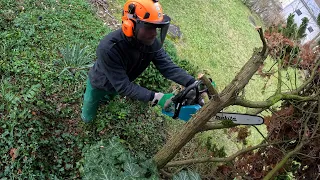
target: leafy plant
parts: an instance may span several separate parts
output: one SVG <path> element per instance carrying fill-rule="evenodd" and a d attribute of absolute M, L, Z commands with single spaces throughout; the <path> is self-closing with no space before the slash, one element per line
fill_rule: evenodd
<path fill-rule="evenodd" d="M 3 113 L 6 111 L 6 113 L 10 114 L 13 109 L 14 111 L 14 107 L 17 108 L 17 107 L 20 102 L 20 98 L 14 93 L 12 91 L 13 88 L 9 80 L 7 79 L 2 78 L 0 81 L 0 112 Z"/>
<path fill-rule="evenodd" d="M 40 92 L 41 84 L 34 84 L 36 85 L 32 85 L 31 87 L 24 96 L 23 95 L 25 101 L 30 102 L 32 102 L 36 100 L 36 95 Z"/>
<path fill-rule="evenodd" d="M 201 180 L 201 178 L 199 174 L 189 170 L 187 171 L 184 170 L 182 171 L 177 174 L 173 176 L 173 180 Z"/>
<path fill-rule="evenodd" d="M 73 74 L 77 71 L 79 71 L 82 75 L 86 76 L 88 69 L 88 68 L 92 66 L 93 64 L 91 63 L 93 59 L 93 54 L 91 54 L 87 52 L 89 48 L 90 47 L 86 46 L 83 48 L 82 49 L 80 45 L 75 45 L 71 46 L 67 46 L 66 48 L 63 49 L 60 49 L 61 57 L 62 55 L 62 60 L 64 67 L 65 68 L 61 71 L 60 75 L 67 71 L 72 74 Z"/>
<path fill-rule="evenodd" d="M 283 31 L 283 33 L 286 37 L 290 38 L 294 37 L 295 33 L 296 35 L 297 26 L 295 22 L 294 24 L 294 19 L 295 15 L 293 13 L 289 14 L 289 15 L 287 19 L 286 26 Z"/>
<path fill-rule="evenodd" d="M 302 22 L 297 31 L 297 39 L 299 39 L 304 38 L 307 34 L 305 32 L 307 28 L 309 20 L 307 17 L 304 17 L 302 20 Z"/>
<path fill-rule="evenodd" d="M 136 154 L 140 151 L 144 152 L 148 158 L 152 157 L 165 141 L 164 128 L 165 122 L 163 119 L 154 108 L 145 103 L 123 98 L 115 97 L 114 100 L 109 102 L 107 106 L 102 106 L 99 111 L 97 118 L 95 122 L 96 129 L 102 139 L 106 138 L 110 138 L 113 136 L 119 136 L 123 141 L 127 148 L 129 148 L 132 153 Z"/>
<path fill-rule="evenodd" d="M 95 145 L 92 145 L 84 154 L 84 166 L 83 171 L 84 175 L 84 179 L 133 179 L 159 179 L 159 177 L 156 166 L 151 161 L 146 159 L 142 153 L 137 157 L 132 156 L 123 146 L 118 138 L 113 138 L 107 142 L 101 141 Z"/>
<path fill-rule="evenodd" d="M 119 180 L 123 179 L 141 180 L 145 179 L 151 180 L 155 180 L 159 179 L 158 171 L 156 166 L 151 159 L 147 159 L 143 153 L 138 153 L 135 157 L 130 153 L 121 142 L 123 141 L 116 137 L 114 137 L 107 141 L 101 141 L 89 147 L 84 153 L 84 159 L 82 160 L 84 164 L 83 171 L 83 178 L 92 180 L 99 179 L 115 179 Z M 199 180 L 201 179 L 199 174 L 188 170 L 184 170 L 173 176 L 173 180 Z"/>

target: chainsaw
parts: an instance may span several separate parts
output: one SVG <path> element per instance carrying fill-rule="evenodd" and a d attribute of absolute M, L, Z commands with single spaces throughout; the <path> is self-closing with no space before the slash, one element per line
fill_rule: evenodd
<path fill-rule="evenodd" d="M 195 83 L 185 88 L 172 98 L 173 105 L 164 109 L 162 109 L 162 113 L 175 119 L 180 119 L 187 122 L 198 111 L 203 107 L 204 101 L 201 96 L 202 94 L 207 93 L 208 95 L 208 88 L 203 84 L 201 80 L 200 80 Z M 215 119 L 220 120 L 231 120 L 234 124 L 253 125 L 259 125 L 264 123 L 264 119 L 261 116 L 245 114 L 235 113 L 220 112 L 216 114 Z"/>

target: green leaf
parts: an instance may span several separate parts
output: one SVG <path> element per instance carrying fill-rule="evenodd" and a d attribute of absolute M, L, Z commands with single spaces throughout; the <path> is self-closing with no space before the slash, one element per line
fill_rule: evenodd
<path fill-rule="evenodd" d="M 104 166 L 100 165 L 99 167 L 101 168 L 99 169 L 101 173 L 96 173 L 100 175 L 95 178 L 95 179 L 99 179 L 110 180 L 118 179 L 117 174 L 113 173 L 115 172 L 111 170 L 108 166 Z"/>
<path fill-rule="evenodd" d="M 142 173 L 143 174 L 147 171 L 139 167 L 139 165 L 134 163 L 128 163 L 128 162 L 124 164 L 124 172 L 125 170 L 124 174 L 127 175 L 135 177 L 142 177 Z"/>
<path fill-rule="evenodd" d="M 195 172 L 193 172 L 189 170 L 187 171 L 182 171 L 179 173 L 175 175 L 174 174 L 173 180 L 201 180 L 201 178 L 199 174 Z"/>
<path fill-rule="evenodd" d="M 189 178 L 187 172 L 188 171 L 181 171 L 181 172 L 175 175 L 174 174 L 173 180 L 189 180 Z"/>
<path fill-rule="evenodd" d="M 201 178 L 199 174 L 195 172 L 188 170 L 188 172 L 190 180 L 201 180 Z"/>

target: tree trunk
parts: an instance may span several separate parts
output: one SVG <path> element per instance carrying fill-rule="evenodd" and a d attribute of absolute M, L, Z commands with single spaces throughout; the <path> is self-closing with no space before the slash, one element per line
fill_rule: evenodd
<path fill-rule="evenodd" d="M 190 141 L 199 130 L 214 116 L 223 109 L 228 106 L 234 103 L 237 97 L 238 93 L 246 85 L 257 70 L 267 57 L 266 53 L 267 49 L 263 36 L 261 27 L 258 30 L 261 39 L 263 43 L 263 48 L 261 52 L 255 52 L 248 62 L 244 65 L 240 71 L 229 85 L 219 94 L 219 98 L 213 99 L 200 109 L 198 113 L 189 121 L 183 126 L 182 130 L 175 135 L 167 142 L 157 154 L 153 158 L 159 170 L 166 165 L 179 151 L 186 143 Z"/>

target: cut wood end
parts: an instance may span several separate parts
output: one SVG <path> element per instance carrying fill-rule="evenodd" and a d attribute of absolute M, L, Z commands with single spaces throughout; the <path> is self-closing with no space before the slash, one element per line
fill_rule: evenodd
<path fill-rule="evenodd" d="M 201 79 L 204 75 L 205 74 L 202 73 L 198 74 L 198 79 Z"/>

